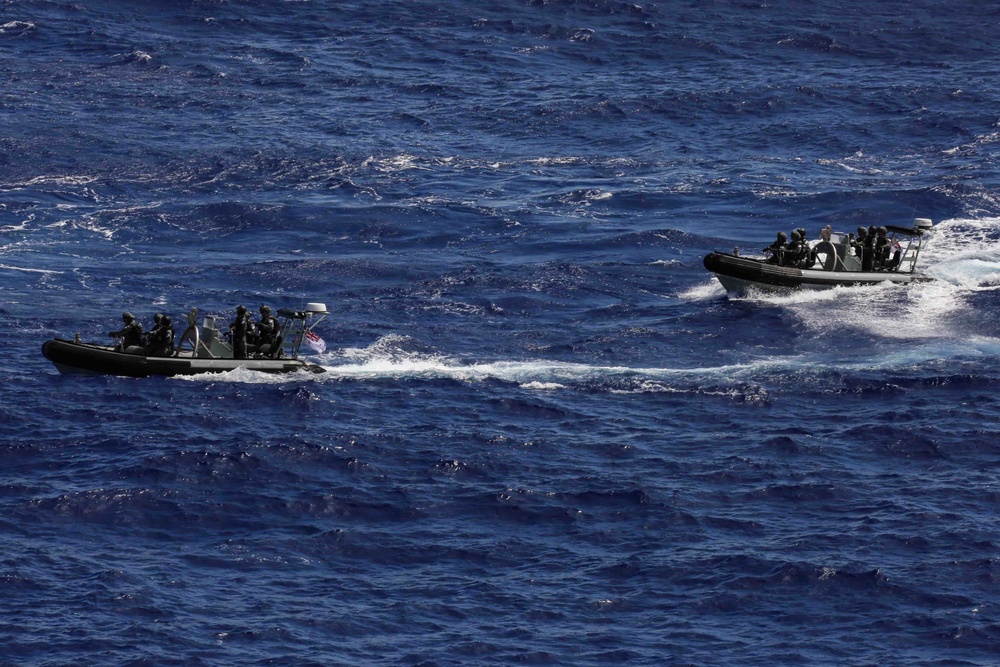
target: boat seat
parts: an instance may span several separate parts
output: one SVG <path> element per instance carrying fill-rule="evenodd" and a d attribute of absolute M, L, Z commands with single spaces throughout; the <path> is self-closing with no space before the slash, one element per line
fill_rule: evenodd
<path fill-rule="evenodd" d="M 269 358 L 274 358 L 280 356 L 280 352 L 283 338 L 279 335 L 274 342 L 261 345 L 257 350 L 259 354 Z"/>

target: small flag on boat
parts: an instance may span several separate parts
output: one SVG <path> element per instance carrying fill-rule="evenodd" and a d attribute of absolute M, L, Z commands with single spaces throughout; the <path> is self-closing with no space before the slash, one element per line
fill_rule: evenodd
<path fill-rule="evenodd" d="M 326 349 L 326 345 L 324 340 L 311 330 L 307 330 L 305 333 L 304 341 L 308 347 L 318 354 L 322 354 Z"/>

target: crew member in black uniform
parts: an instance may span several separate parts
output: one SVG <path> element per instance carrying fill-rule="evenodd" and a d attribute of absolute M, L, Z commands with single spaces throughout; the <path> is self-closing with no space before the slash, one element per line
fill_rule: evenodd
<path fill-rule="evenodd" d="M 175 335 L 170 317 L 163 315 L 158 315 L 159 319 L 157 326 L 147 335 L 146 354 L 149 356 L 171 356 L 173 352 L 173 346 Z"/>
<path fill-rule="evenodd" d="M 261 318 L 257 326 L 257 338 L 258 350 L 263 352 L 268 356 L 274 356 L 276 350 L 275 348 L 280 331 L 280 325 L 277 319 L 271 313 L 271 309 L 266 305 L 262 305 L 260 309 Z M 264 345 L 269 346 L 264 351 Z"/>
<path fill-rule="evenodd" d="M 776 240 L 770 245 L 762 250 L 767 256 L 767 262 L 771 264 L 781 264 L 785 249 L 787 236 L 784 232 L 778 232 Z"/>
<path fill-rule="evenodd" d="M 883 226 L 877 229 L 877 235 L 874 244 L 874 270 L 883 270 L 888 268 L 889 258 L 891 243 L 887 236 L 887 228 Z"/>
<path fill-rule="evenodd" d="M 861 271 L 872 271 L 872 247 L 865 227 L 857 227 L 857 236 L 850 242 L 861 264 Z"/>
<path fill-rule="evenodd" d="M 143 335 L 143 345 L 147 347 L 149 346 L 151 340 L 157 335 L 159 330 L 162 325 L 163 313 L 156 313 L 153 318 L 153 324 L 150 330 Z"/>
<path fill-rule="evenodd" d="M 798 230 L 794 230 L 791 235 L 791 240 L 785 250 L 784 257 L 782 265 L 794 267 L 800 266 L 801 261 L 809 252 L 808 246 L 804 243 L 802 233 Z"/>
<path fill-rule="evenodd" d="M 237 306 L 237 317 L 230 326 L 232 337 L 233 359 L 247 359 L 247 335 L 248 325 L 247 309 L 242 305 Z"/>
<path fill-rule="evenodd" d="M 875 256 L 874 246 L 876 237 L 876 228 L 873 226 L 868 226 L 864 244 L 864 250 L 865 256 L 863 259 L 863 264 L 862 269 L 866 271 L 874 270 Z"/>
<path fill-rule="evenodd" d="M 142 326 L 129 311 L 122 314 L 122 320 L 124 324 L 123 328 L 117 331 L 109 332 L 109 336 L 121 339 L 117 346 L 118 351 L 125 351 L 132 346 L 143 346 Z"/>

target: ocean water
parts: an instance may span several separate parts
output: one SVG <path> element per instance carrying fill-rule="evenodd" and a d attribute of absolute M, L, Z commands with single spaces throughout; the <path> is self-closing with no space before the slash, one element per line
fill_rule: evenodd
<path fill-rule="evenodd" d="M 1000 177 L 999 8 L 992 3 L 540 0 L 356 2 L 8 0 L 0 3 L 0 527 L 0 665 L 994 665 L 1000 663 Z M 180 320 L 191 307 L 230 318 L 238 305 L 326 303 L 324 375 L 272 376 L 245 371 L 172 379 L 60 375 L 39 351 L 51 337 L 104 341 L 127 309 L 148 325 L 158 311 Z M 780 231 L 909 223 L 916 216 L 936 221 L 920 263 L 934 282 L 912 286 L 730 298 L 700 262 L 711 249 L 761 249 Z"/>

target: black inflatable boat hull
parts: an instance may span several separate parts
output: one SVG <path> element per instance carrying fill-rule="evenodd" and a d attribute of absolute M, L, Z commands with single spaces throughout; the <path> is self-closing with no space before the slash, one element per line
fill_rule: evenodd
<path fill-rule="evenodd" d="M 151 357 L 120 352 L 109 346 L 89 344 L 60 339 L 53 339 L 43 343 L 42 352 L 61 372 L 105 374 L 134 377 L 191 375 L 226 372 L 239 368 L 268 373 L 287 373 L 301 371 L 321 373 L 326 371 L 320 366 L 296 359 L 209 359 L 185 357 Z"/>

